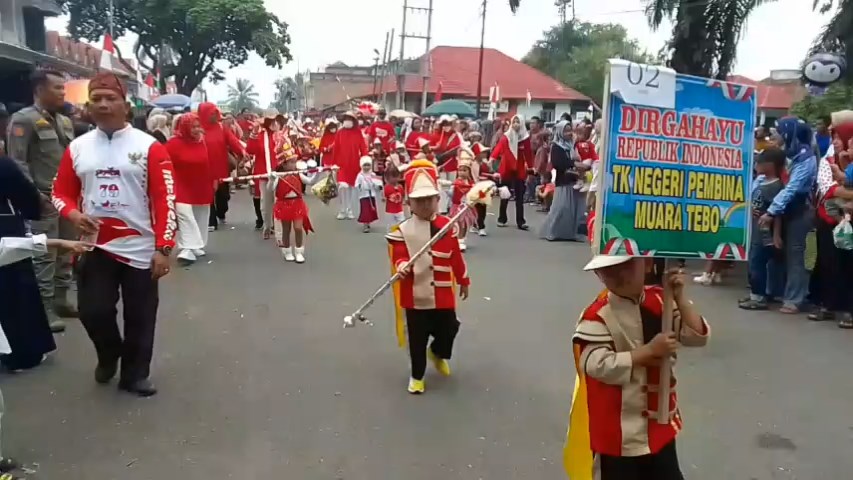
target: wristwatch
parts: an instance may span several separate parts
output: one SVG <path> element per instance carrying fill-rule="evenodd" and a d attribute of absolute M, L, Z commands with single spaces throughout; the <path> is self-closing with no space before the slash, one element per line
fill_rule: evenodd
<path fill-rule="evenodd" d="M 173 250 L 173 248 L 169 246 L 165 246 L 157 249 L 157 251 L 165 256 L 170 256 Z"/>

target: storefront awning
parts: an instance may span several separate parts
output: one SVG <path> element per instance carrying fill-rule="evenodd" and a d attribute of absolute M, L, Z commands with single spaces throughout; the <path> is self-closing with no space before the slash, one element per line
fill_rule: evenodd
<path fill-rule="evenodd" d="M 56 69 L 64 72 L 74 77 L 85 78 L 89 78 L 95 74 L 94 70 L 47 54 L 16 45 L 4 42 L 0 42 L 0 57 L 31 65 Z"/>

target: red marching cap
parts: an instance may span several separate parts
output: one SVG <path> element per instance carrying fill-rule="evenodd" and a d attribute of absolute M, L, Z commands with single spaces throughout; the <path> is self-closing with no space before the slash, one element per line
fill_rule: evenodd
<path fill-rule="evenodd" d="M 437 183 L 438 173 L 434 164 L 427 160 L 415 160 L 409 164 L 405 171 L 404 180 L 408 198 L 423 198 L 439 195 L 438 182 Z"/>

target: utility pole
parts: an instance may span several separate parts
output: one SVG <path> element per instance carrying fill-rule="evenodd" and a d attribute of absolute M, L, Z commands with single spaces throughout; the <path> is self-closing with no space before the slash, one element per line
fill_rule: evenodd
<path fill-rule="evenodd" d="M 378 67 L 379 67 L 380 55 L 378 50 L 374 49 L 375 56 L 374 61 L 375 61 L 374 65 L 373 74 L 373 86 L 372 93 L 374 97 L 377 93 L 378 73 L 379 70 Z"/>
<path fill-rule="evenodd" d="M 384 79 L 385 71 L 387 64 L 389 53 L 388 47 L 389 47 L 390 32 L 386 32 L 386 36 L 382 54 L 382 65 L 377 74 L 379 77 L 379 89 L 376 94 L 376 102 L 379 103 L 379 95 L 383 93 L 384 85 Z"/>
<path fill-rule="evenodd" d="M 386 51 L 386 60 L 383 66 L 382 73 L 382 78 L 380 82 L 380 90 L 382 97 L 381 105 L 387 108 L 386 100 L 387 102 L 387 93 L 384 89 L 384 84 L 385 78 L 389 72 L 389 63 L 391 62 L 394 40 L 395 33 L 395 29 L 391 29 L 390 36 L 387 37 L 389 40 Z"/>
<path fill-rule="evenodd" d="M 109 0 L 109 13 L 108 11 L 109 20 L 108 18 L 109 24 L 109 33 L 111 37 L 115 40 L 114 35 L 114 4 L 113 0 Z"/>
<path fill-rule="evenodd" d="M 404 90 L 405 76 L 404 61 L 405 55 L 406 24 L 408 8 L 408 4 L 407 0 L 403 0 L 403 13 L 400 46 L 400 54 L 396 69 L 397 69 L 397 85 L 396 108 L 401 109 L 405 109 L 405 88 Z"/>
<path fill-rule="evenodd" d="M 475 113 L 479 120 L 481 109 L 483 75 L 484 51 L 484 41 L 485 25 L 487 4 L 487 0 L 483 0 L 482 5 L 482 15 L 481 40 L 479 54 L 479 63 L 478 72 L 477 91 L 476 108 Z"/>
<path fill-rule="evenodd" d="M 429 6 L 427 10 L 428 19 L 427 22 L 426 45 L 425 55 L 426 61 L 426 66 L 423 77 L 423 90 L 421 104 L 421 113 L 427 108 L 427 100 L 429 88 L 428 89 L 429 78 L 431 71 L 430 42 L 431 44 L 431 32 L 433 8 L 433 0 L 429 0 Z"/>
<path fill-rule="evenodd" d="M 421 110 L 425 109 L 428 89 L 427 86 L 427 80 L 429 73 L 429 55 L 433 6 L 433 0 L 429 0 L 428 7 L 409 6 L 409 0 L 403 0 L 403 19 L 401 32 L 400 57 L 397 66 L 397 108 L 405 109 L 406 104 L 405 99 L 405 81 L 406 77 L 405 64 L 405 43 L 406 39 L 421 39 L 426 40 L 426 68 L 422 63 L 421 68 L 421 72 L 424 78 L 424 86 Z M 426 35 L 410 33 L 409 14 L 418 15 L 416 14 L 427 14 L 427 31 Z"/>

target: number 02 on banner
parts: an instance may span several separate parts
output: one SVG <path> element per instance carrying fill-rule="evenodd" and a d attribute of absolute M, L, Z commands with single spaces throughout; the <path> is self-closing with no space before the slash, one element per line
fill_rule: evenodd
<path fill-rule="evenodd" d="M 610 92 L 619 95 L 626 103 L 672 109 L 675 105 L 676 72 L 670 68 L 634 63 L 619 59 L 610 59 Z"/>

